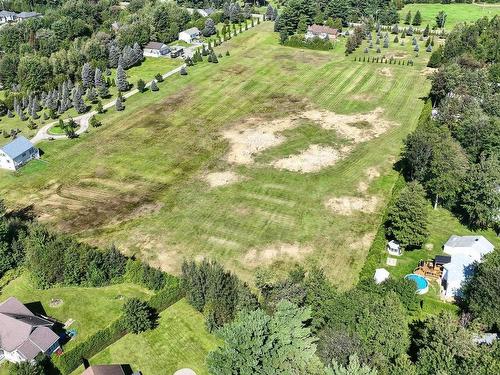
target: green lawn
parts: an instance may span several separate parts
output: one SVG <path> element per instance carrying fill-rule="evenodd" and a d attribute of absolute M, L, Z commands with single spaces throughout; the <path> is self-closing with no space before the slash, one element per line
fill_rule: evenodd
<path fill-rule="evenodd" d="M 104 125 L 75 140 L 41 143 L 46 163 L 32 162 L 16 174 L 0 172 L 0 190 L 9 203 L 20 206 L 32 204 L 43 220 L 94 244 L 104 245 L 113 242 L 127 254 L 134 254 L 173 273 L 178 273 L 183 258 L 208 256 L 217 258 L 251 282 L 256 267 L 269 266 L 278 272 L 286 271 L 295 262 L 322 265 L 333 282 L 341 288 L 347 288 L 355 283 L 370 244 L 370 240 L 380 222 L 382 211 L 397 175 L 392 169 L 392 164 L 399 154 L 403 139 L 415 126 L 430 85 L 424 70 L 429 54 L 414 57 L 411 44 L 392 46 L 382 54 L 393 54 L 405 59 L 414 58 L 415 66 L 354 62 L 354 56 L 345 57 L 343 40 L 331 51 L 321 52 L 280 46 L 269 22 L 235 37 L 219 48 L 223 52 L 230 50 L 231 56 L 221 58 L 219 64 L 202 63 L 190 69 L 187 76 L 175 75 L 159 85 L 160 91 L 135 95 L 127 100 L 124 113 L 111 109 L 101 118 Z M 262 122 L 299 114 L 306 108 L 332 111 L 343 114 L 359 114 L 381 108 L 384 118 L 395 124 L 379 137 L 353 146 L 351 153 L 331 167 L 307 174 L 284 171 L 273 167 L 268 163 L 288 154 L 306 150 L 312 143 L 335 146 L 347 141 L 331 130 L 325 131 L 310 123 L 283 132 L 286 142 L 259 155 L 254 165 L 233 165 L 227 162 L 229 143 L 220 133 L 254 116 Z M 379 202 L 374 212 L 354 212 L 348 215 L 338 214 L 325 207 L 326 199 L 345 196 L 368 197 Z M 239 183 L 211 189 L 203 179 L 208 172 L 230 170 L 243 177 Z M 357 191 L 360 183 L 366 184 L 366 192 Z M 361 48 L 355 56 L 365 56 Z"/>
<path fill-rule="evenodd" d="M 161 374 L 170 375 L 182 368 L 191 368 L 199 375 L 208 374 L 205 362 L 206 354 L 214 349 L 221 343 L 206 331 L 203 315 L 194 310 L 185 300 L 181 300 L 160 314 L 159 325 L 154 330 L 136 335 L 130 333 L 89 360 L 91 364 L 129 364 L 134 371 L 140 371 L 145 375 L 152 375 Z M 72 374 L 81 374 L 81 367 Z"/>
<path fill-rule="evenodd" d="M 485 16 L 489 18 L 500 14 L 500 6 L 497 4 L 441 4 L 438 3 L 434 4 L 406 4 L 403 9 L 399 11 L 402 27 L 404 22 L 406 14 L 411 11 L 413 17 L 418 9 L 422 16 L 422 23 L 421 27 L 425 28 L 426 24 L 429 24 L 431 28 L 435 25 L 435 17 L 440 11 L 444 11 L 447 15 L 445 26 L 445 30 L 450 30 L 459 23 L 467 22 L 472 23 L 476 20 Z"/>
<path fill-rule="evenodd" d="M 17 298 L 24 303 L 40 303 L 45 313 L 63 324 L 71 318 L 75 321 L 69 328 L 77 330 L 77 336 L 66 345 L 64 349 L 68 349 L 89 336 L 113 322 L 121 314 L 121 308 L 126 298 L 136 297 L 147 300 L 153 293 L 146 289 L 133 284 L 121 284 L 100 288 L 68 287 L 57 287 L 44 290 L 37 289 L 31 282 L 26 272 L 12 281 L 0 291 L 0 300 L 2 301 L 12 296 Z M 62 299 L 62 305 L 52 308 L 50 304 L 53 299 Z"/>

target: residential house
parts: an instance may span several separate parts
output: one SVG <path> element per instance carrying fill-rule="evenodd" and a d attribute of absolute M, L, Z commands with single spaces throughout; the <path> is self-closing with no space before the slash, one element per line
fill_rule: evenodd
<path fill-rule="evenodd" d="M 208 17 L 216 11 L 212 8 L 206 8 L 204 9 L 196 9 L 197 12 L 203 17 Z"/>
<path fill-rule="evenodd" d="M 180 32 L 178 38 L 178 39 L 186 42 L 187 43 L 191 43 L 199 38 L 201 33 L 200 32 L 198 28 L 194 27 Z"/>
<path fill-rule="evenodd" d="M 5 359 L 10 362 L 17 363 L 34 360 L 36 356 L 42 353 L 50 356 L 55 351 L 60 350 L 59 337 L 52 329 L 54 323 L 44 316 L 33 314 L 27 307 L 14 297 L 10 297 L 0 305 L 0 360 Z"/>
<path fill-rule="evenodd" d="M 487 239 L 482 236 L 460 236 L 452 235 L 444 245 L 443 252 L 451 256 L 451 260 L 447 263 L 443 264 L 443 274 L 441 280 L 442 292 L 443 298 L 451 299 L 461 296 L 461 290 L 462 284 L 467 278 L 473 274 L 475 262 L 481 262 L 483 256 L 493 251 L 494 247 Z"/>
<path fill-rule="evenodd" d="M 32 18 L 37 18 L 43 16 L 39 13 L 35 12 L 21 12 L 16 15 L 16 20 L 21 21 Z"/>
<path fill-rule="evenodd" d="M 16 13 L 14 12 L 3 10 L 1 11 L 0 12 L 0 24 L 4 24 L 6 23 L 15 21 L 16 17 Z"/>
<path fill-rule="evenodd" d="M 306 31 L 305 38 L 306 40 L 310 40 L 316 38 L 318 38 L 324 40 L 333 40 L 337 38 L 338 34 L 338 30 L 327 26 L 314 24 L 309 26 L 308 25 L 307 33 Z"/>
<path fill-rule="evenodd" d="M 155 57 L 159 57 L 168 55 L 170 53 L 170 49 L 166 44 L 159 42 L 149 42 L 145 47 L 144 45 L 143 52 L 144 56 Z"/>
<path fill-rule="evenodd" d="M 12 170 L 16 170 L 28 162 L 33 159 L 40 159 L 39 150 L 28 140 L 24 136 L 19 136 L 11 142 L 1 148 L 0 149 L 0 168 L 5 169 Z"/>

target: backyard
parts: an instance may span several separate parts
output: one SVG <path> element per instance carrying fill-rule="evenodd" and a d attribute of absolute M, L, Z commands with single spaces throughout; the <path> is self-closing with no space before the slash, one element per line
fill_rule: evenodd
<path fill-rule="evenodd" d="M 405 46 L 392 45 L 382 53 L 405 62 L 413 57 L 414 66 L 353 61 L 354 57 L 382 55 L 374 52 L 363 54 L 363 46 L 346 58 L 342 40 L 333 51 L 321 52 L 283 47 L 278 44 L 271 23 L 265 23 L 234 38 L 221 47 L 220 52 L 230 51 L 231 56 L 221 58 L 219 64 L 202 63 L 190 69 L 187 76 L 175 75 L 159 85 L 160 91 L 135 95 L 127 100 L 124 113 L 111 109 L 102 118 L 103 126 L 75 140 L 40 144 L 46 162 L 33 162 L 14 175 L 1 172 L 0 187 L 9 203 L 20 206 L 32 204 L 40 219 L 93 244 L 114 243 L 128 255 L 134 254 L 170 272 L 178 273 L 183 258 L 215 257 L 250 282 L 257 267 L 270 267 L 277 272 L 285 272 L 293 263 L 321 264 L 334 284 L 344 289 L 353 285 L 363 264 L 397 174 L 391 167 L 399 154 L 402 140 L 414 127 L 429 88 L 426 52 L 415 58 L 409 41 Z M 269 124 L 275 133 L 266 132 L 258 124 Z"/>

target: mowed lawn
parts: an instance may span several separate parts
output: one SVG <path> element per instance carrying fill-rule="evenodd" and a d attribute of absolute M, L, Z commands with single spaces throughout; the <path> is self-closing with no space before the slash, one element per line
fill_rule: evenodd
<path fill-rule="evenodd" d="M 422 16 L 422 23 L 421 27 L 425 28 L 426 24 L 429 24 L 431 28 L 436 24 L 435 18 L 440 11 L 444 11 L 447 15 L 445 26 L 445 30 L 452 30 L 457 24 L 466 22 L 471 23 L 480 18 L 485 17 L 491 18 L 500 14 L 500 4 L 442 4 L 438 3 L 434 4 L 419 4 L 406 4 L 399 12 L 401 21 L 400 23 L 403 27 L 406 14 L 411 10 L 412 19 L 418 9 Z"/>
<path fill-rule="evenodd" d="M 403 138 L 414 128 L 430 86 L 424 69 L 429 55 L 421 52 L 414 66 L 353 62 L 354 56 L 345 57 L 343 41 L 332 51 L 323 52 L 290 48 L 279 45 L 271 23 L 265 23 L 234 38 L 220 47 L 219 52 L 230 51 L 231 56 L 221 58 L 219 64 L 202 63 L 190 69 L 187 76 L 177 75 L 160 84 L 160 91 L 136 95 L 125 102 L 126 108 L 121 114 L 112 109 L 102 118 L 103 126 L 75 140 L 42 143 L 43 161 L 31 163 L 16 174 L 0 172 L 0 191 L 10 204 L 22 207 L 32 204 L 41 219 L 94 244 L 104 245 L 113 242 L 129 255 L 134 254 L 173 273 L 178 273 L 183 258 L 215 257 L 250 282 L 257 267 L 268 266 L 281 273 L 297 262 L 322 265 L 335 285 L 345 288 L 355 284 L 397 173 L 391 169 L 400 152 Z M 272 167 L 269 162 L 306 150 L 311 144 L 337 145 L 339 137 L 333 130 L 327 131 L 312 123 L 283 131 L 283 143 L 256 156 L 257 162 L 250 165 L 231 165 L 226 158 L 230 146 L 221 131 L 239 125 L 248 118 L 258 118 L 260 123 L 289 116 L 298 116 L 306 108 L 345 114 L 367 113 L 378 108 L 382 118 L 394 124 L 379 137 L 354 145 L 349 155 L 332 166 L 315 173 L 290 172 Z M 332 197 L 351 197 L 371 200 L 377 204 L 372 212 L 356 211 L 343 215 L 325 207 L 325 202 Z M 211 189 L 203 178 L 210 172 L 229 170 L 241 176 L 240 182 Z M 413 56 L 410 41 L 403 47 L 394 47 L 394 52 L 406 58 Z M 365 184 L 365 191 L 359 190 L 360 183 Z M 364 56 L 361 48 L 355 56 Z"/>
<path fill-rule="evenodd" d="M 170 375 L 182 368 L 191 368 L 199 375 L 208 374 L 205 360 L 208 352 L 216 349 L 220 342 L 215 336 L 209 334 L 206 329 L 203 315 L 195 310 L 183 299 L 161 313 L 158 325 L 155 329 L 137 335 L 129 334 L 105 349 L 89 360 L 91 364 L 129 364 L 134 371 L 140 371 L 145 375 L 165 374 Z M 80 374 L 84 370 L 79 367 L 73 374 Z"/>
<path fill-rule="evenodd" d="M 85 339 L 97 331 L 107 326 L 119 317 L 121 313 L 122 306 L 126 299 L 134 297 L 147 300 L 153 293 L 142 287 L 132 284 L 120 284 L 99 288 L 71 287 L 56 287 L 45 290 L 36 289 L 30 280 L 28 274 L 24 273 L 4 287 L 0 292 L 0 302 L 12 296 L 17 298 L 22 302 L 28 305 L 33 311 L 42 313 L 55 319 L 63 324 L 70 319 L 75 320 L 68 328 L 77 330 L 77 336 L 63 347 L 68 349 Z M 55 300 L 59 300 L 63 302 L 54 306 Z"/>

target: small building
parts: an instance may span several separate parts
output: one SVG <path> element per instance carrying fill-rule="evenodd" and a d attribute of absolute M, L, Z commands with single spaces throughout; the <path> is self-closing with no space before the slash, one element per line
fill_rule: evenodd
<path fill-rule="evenodd" d="M 445 244 L 443 249 L 445 253 L 451 256 L 451 261 L 443 265 L 443 274 L 441 280 L 442 294 L 445 299 L 453 299 L 461 296 L 461 289 L 464 281 L 474 273 L 474 262 L 481 262 L 483 256 L 494 251 L 494 246 L 487 239 L 482 236 L 460 236 L 452 235 Z"/>
<path fill-rule="evenodd" d="M 181 40 L 187 43 L 191 43 L 199 38 L 201 33 L 200 32 L 198 28 L 194 27 L 180 32 L 177 40 Z"/>
<path fill-rule="evenodd" d="M 170 47 L 170 57 L 173 58 L 177 58 L 183 56 L 184 52 L 184 48 L 181 46 L 175 45 Z"/>
<path fill-rule="evenodd" d="M 49 355 L 60 349 L 59 341 L 59 337 L 52 329 L 54 323 L 44 316 L 34 314 L 27 307 L 14 297 L 10 297 L 0 305 L 0 362 L 4 359 L 13 363 L 32 361 L 41 353 Z"/>
<path fill-rule="evenodd" d="M 170 47 L 163 43 L 159 42 L 149 42 L 143 49 L 143 55 L 145 56 L 152 57 L 156 57 L 167 56 L 170 52 Z"/>
<path fill-rule="evenodd" d="M 390 254 L 394 256 L 401 256 L 402 254 L 402 250 L 399 243 L 397 242 L 398 241 L 393 240 L 389 241 L 386 248 L 389 254 Z"/>
<path fill-rule="evenodd" d="M 6 23 L 15 21 L 16 17 L 16 13 L 14 12 L 3 10 L 1 11 L 0 12 L 0 24 L 4 24 Z"/>
<path fill-rule="evenodd" d="M 40 158 L 39 151 L 29 140 L 22 136 L 19 136 L 11 142 L 1 148 L 0 149 L 0 168 L 5 169 L 11 170 L 15 171 L 31 160 Z"/>
<path fill-rule="evenodd" d="M 376 284 L 380 284 L 382 283 L 389 278 L 390 274 L 386 269 L 382 268 L 377 268 L 374 275 L 374 280 Z"/>
<path fill-rule="evenodd" d="M 203 17 L 208 17 L 216 11 L 212 8 L 206 8 L 204 9 L 196 9 L 197 12 Z"/>
<path fill-rule="evenodd" d="M 327 26 L 314 24 L 309 26 L 305 35 L 305 39 L 308 40 L 312 39 L 317 38 L 324 40 L 334 40 L 337 38 L 338 34 L 338 30 Z"/>
<path fill-rule="evenodd" d="M 93 365 L 86 367 L 82 374 L 83 375 L 130 375 L 130 372 L 125 370 L 124 366 L 120 365 L 113 364 L 111 365 Z"/>
<path fill-rule="evenodd" d="M 16 15 L 16 19 L 20 21 L 33 18 L 37 18 L 42 16 L 42 14 L 35 12 L 22 12 Z"/>

